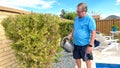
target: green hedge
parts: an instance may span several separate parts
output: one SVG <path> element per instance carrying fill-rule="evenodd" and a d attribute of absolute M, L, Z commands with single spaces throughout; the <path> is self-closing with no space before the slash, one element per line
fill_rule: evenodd
<path fill-rule="evenodd" d="M 68 12 L 64 14 L 63 17 L 63 18 L 71 20 L 74 20 L 77 15 L 77 13 L 75 12 Z"/>
<path fill-rule="evenodd" d="M 65 37 L 66 36 L 72 31 L 73 27 L 73 21 L 69 22 L 71 21 L 65 21 L 67 22 L 63 22 L 59 23 L 59 31 L 60 29 L 59 33 L 61 38 Z"/>
<path fill-rule="evenodd" d="M 20 61 L 21 65 L 22 63 L 22 68 L 50 68 L 52 67 L 51 63 L 53 62 L 56 51 L 57 50 L 60 37 L 58 31 L 59 27 L 58 22 L 59 24 L 59 17 L 53 15 L 47 14 L 31 14 L 27 15 L 20 15 L 12 17 L 7 18 L 2 21 L 2 25 L 4 26 L 6 34 L 13 42 L 11 46 L 12 46 L 12 47 L 15 51 L 17 57 Z"/>

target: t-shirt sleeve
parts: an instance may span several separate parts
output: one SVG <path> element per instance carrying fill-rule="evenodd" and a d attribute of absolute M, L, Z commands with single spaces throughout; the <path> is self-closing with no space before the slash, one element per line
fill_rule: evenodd
<path fill-rule="evenodd" d="M 89 27 L 90 31 L 96 30 L 96 23 L 94 19 L 92 18 L 90 18 L 89 23 Z"/>

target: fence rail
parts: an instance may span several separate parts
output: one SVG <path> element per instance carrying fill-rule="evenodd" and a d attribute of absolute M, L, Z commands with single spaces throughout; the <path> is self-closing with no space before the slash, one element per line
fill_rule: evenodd
<path fill-rule="evenodd" d="M 119 32 L 120 30 L 120 19 L 112 19 L 108 20 L 96 20 L 97 31 L 99 31 L 107 35 L 110 35 L 110 31 L 112 30 L 112 25 L 117 25 L 118 27 Z"/>

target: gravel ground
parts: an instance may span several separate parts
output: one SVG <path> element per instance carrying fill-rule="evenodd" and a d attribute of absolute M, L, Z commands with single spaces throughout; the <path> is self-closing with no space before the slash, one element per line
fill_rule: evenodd
<path fill-rule="evenodd" d="M 53 64 L 53 68 L 75 68 L 75 59 L 74 61 L 72 53 L 68 53 L 64 51 L 60 53 L 62 54 L 62 56 L 59 61 L 60 62 L 54 63 Z"/>

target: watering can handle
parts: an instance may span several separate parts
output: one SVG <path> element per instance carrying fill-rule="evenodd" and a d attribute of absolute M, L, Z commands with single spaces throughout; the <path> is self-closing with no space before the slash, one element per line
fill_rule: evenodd
<path fill-rule="evenodd" d="M 61 41 L 60 43 L 61 47 L 65 46 L 63 44 L 65 39 L 69 40 L 68 39 L 66 35 Z"/>

